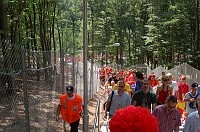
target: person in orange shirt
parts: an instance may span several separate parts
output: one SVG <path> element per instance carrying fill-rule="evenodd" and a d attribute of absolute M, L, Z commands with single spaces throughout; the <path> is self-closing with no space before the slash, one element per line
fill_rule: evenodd
<path fill-rule="evenodd" d="M 67 86 L 66 89 L 66 93 L 60 96 L 60 103 L 57 108 L 56 119 L 56 121 L 59 121 L 59 116 L 61 112 L 62 119 L 70 124 L 71 129 L 70 132 L 78 132 L 78 127 L 80 120 L 82 111 L 83 103 L 82 97 L 79 95 L 74 93 L 74 87 L 72 86 Z M 65 129 L 64 131 L 66 131 Z"/>

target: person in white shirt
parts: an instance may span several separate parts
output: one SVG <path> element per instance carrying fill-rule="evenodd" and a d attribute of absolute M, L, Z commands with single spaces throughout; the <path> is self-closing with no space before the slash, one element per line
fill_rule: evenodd
<path fill-rule="evenodd" d="M 198 89 L 197 91 L 200 95 L 200 85 L 198 85 Z"/>
<path fill-rule="evenodd" d="M 200 95 L 197 91 L 198 84 L 197 83 L 193 83 L 191 86 L 190 91 L 189 92 L 185 94 L 184 100 L 186 103 L 186 112 L 188 115 L 193 112 L 197 110 L 196 106 L 196 102 L 199 97 L 200 100 Z"/>
<path fill-rule="evenodd" d="M 186 118 L 185 125 L 183 131 L 184 132 L 200 132 L 200 100 L 197 100 L 196 104 L 197 108 L 197 111 L 193 112 L 187 116 L 189 117 Z"/>
<path fill-rule="evenodd" d="M 173 75 L 170 73 L 165 74 L 169 77 L 169 84 L 172 88 L 172 95 L 175 95 L 177 98 L 178 94 L 177 96 L 178 92 L 178 83 L 177 82 L 173 80 Z"/>

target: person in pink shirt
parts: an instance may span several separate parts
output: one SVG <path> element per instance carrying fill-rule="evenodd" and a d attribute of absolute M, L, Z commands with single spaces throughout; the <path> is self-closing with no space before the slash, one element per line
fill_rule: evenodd
<path fill-rule="evenodd" d="M 176 110 L 177 100 L 176 96 L 172 95 L 171 95 L 167 97 L 166 102 L 165 104 L 161 105 L 158 106 L 154 109 L 152 114 L 156 117 L 157 117 L 159 124 L 159 132 L 179 132 L 179 126 L 181 126 L 181 116 L 178 110 L 177 108 Z"/>

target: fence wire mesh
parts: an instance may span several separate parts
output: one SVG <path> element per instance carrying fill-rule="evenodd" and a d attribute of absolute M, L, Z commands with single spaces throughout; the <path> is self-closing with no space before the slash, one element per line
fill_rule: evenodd
<path fill-rule="evenodd" d="M 3 41 L 5 42 L 1 42 L 0 48 L 2 49 L 2 52 L 0 52 L 0 131 L 7 131 L 5 132 L 13 131 L 17 131 L 21 130 L 24 131 L 26 130 L 24 126 L 26 125 L 24 109 L 24 101 L 22 89 L 22 85 L 20 80 L 17 80 L 17 78 L 20 78 L 22 74 L 22 62 L 21 57 L 22 59 L 21 49 L 15 45 L 8 45 L 11 44 L 7 41 Z M 19 54 L 17 53 L 20 52 Z"/>
<path fill-rule="evenodd" d="M 88 83 L 88 87 L 89 91 L 88 96 L 91 99 L 98 90 L 98 73 L 99 69 L 97 65 L 87 62 L 88 68 L 87 75 L 88 73 L 88 82 L 84 82 L 83 81 L 83 61 L 76 57 L 74 58 L 70 56 L 63 52 L 35 52 L 24 50 L 18 47 L 12 47 L 9 42 L 1 42 L 4 46 L 7 45 L 0 53 L 0 131 L 5 132 L 11 132 L 16 131 L 25 132 L 29 131 L 36 132 L 59 132 L 63 130 L 63 126 L 62 123 L 56 123 L 55 118 L 56 108 L 59 102 L 59 97 L 65 90 L 65 86 L 74 83 L 77 93 L 83 96 L 83 84 Z M 75 70 L 74 74 L 72 71 L 73 67 Z M 73 59 L 75 63 L 71 63 Z"/>
<path fill-rule="evenodd" d="M 69 55 L 63 51 L 57 52 L 45 51 L 47 52 L 34 52 L 22 49 L 17 45 L 13 45 L 9 42 L 2 42 L 0 48 L 2 52 L 0 52 L 0 131 L 5 132 L 11 132 L 15 131 L 26 132 L 29 130 L 35 132 L 59 132 L 63 130 L 63 125 L 55 121 L 56 108 L 59 102 L 59 96 L 65 92 L 65 86 L 71 84 L 75 85 L 76 91 L 79 94 L 83 96 L 84 90 L 84 83 L 88 83 L 88 98 L 91 99 L 98 90 L 99 86 L 99 66 L 91 61 L 87 61 L 87 70 L 88 82 L 83 82 L 84 73 L 83 70 L 83 59 Z M 167 71 L 161 66 L 157 67 L 156 69 L 152 70 L 147 66 L 141 65 L 136 65 L 135 67 L 138 71 L 142 70 L 149 75 L 153 71 L 157 77 L 161 75 L 163 71 L 172 73 L 176 81 L 179 81 L 179 75 L 184 74 L 187 78 L 186 82 L 190 85 L 194 82 L 200 83 L 200 71 L 196 69 L 185 63 L 181 65 Z"/>
<path fill-rule="evenodd" d="M 167 72 L 165 68 L 161 66 L 159 66 L 153 70 L 152 69 L 152 73 L 153 71 L 156 77 L 160 77 L 162 74 L 162 72 L 166 72 L 165 73 Z"/>
<path fill-rule="evenodd" d="M 182 65 L 176 67 L 169 70 L 167 71 L 173 74 L 171 75 L 173 75 L 175 80 L 178 81 L 179 81 L 179 76 L 181 75 L 185 75 L 186 77 L 186 83 L 190 84 L 189 85 L 190 87 L 192 83 L 197 82 L 195 83 L 200 83 L 200 71 L 194 68 L 186 63 L 185 63 L 181 64 Z"/>
<path fill-rule="evenodd" d="M 161 76 L 162 74 L 162 72 L 168 73 L 172 73 L 173 76 L 175 81 L 179 82 L 180 81 L 179 78 L 180 75 L 185 75 L 186 77 L 186 83 L 190 85 L 189 86 L 191 86 L 191 84 L 195 82 L 200 84 L 200 71 L 194 68 L 186 63 L 184 63 L 180 65 L 173 68 L 169 70 L 166 70 L 164 67 L 160 66 L 156 68 L 153 70 L 152 70 L 156 76 L 157 77 Z"/>

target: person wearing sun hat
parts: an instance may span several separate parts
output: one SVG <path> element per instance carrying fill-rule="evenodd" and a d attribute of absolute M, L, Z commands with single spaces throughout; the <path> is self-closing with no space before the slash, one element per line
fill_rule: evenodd
<path fill-rule="evenodd" d="M 71 128 L 70 132 L 78 132 L 78 127 L 80 120 L 82 111 L 83 103 L 82 97 L 79 95 L 74 93 L 74 87 L 72 86 L 66 86 L 66 93 L 60 96 L 60 103 L 57 108 L 56 119 L 56 121 L 59 121 L 59 116 L 61 112 L 62 119 L 68 123 L 69 123 Z"/>

